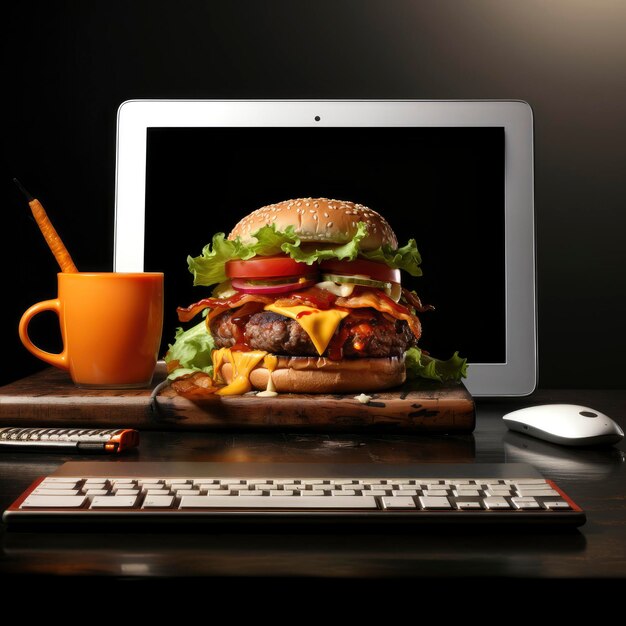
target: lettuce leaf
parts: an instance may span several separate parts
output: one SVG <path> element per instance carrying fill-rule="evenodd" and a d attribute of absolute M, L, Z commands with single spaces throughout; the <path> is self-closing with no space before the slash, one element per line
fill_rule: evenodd
<path fill-rule="evenodd" d="M 354 237 L 343 245 L 316 250 L 301 247 L 302 242 L 291 225 L 283 231 L 277 229 L 274 224 L 264 226 L 256 232 L 251 240 L 245 242 L 238 238 L 232 241 L 227 239 L 225 233 L 217 233 L 209 244 L 203 248 L 201 255 L 187 258 L 189 270 L 194 275 L 194 285 L 209 286 L 226 281 L 225 263 L 235 259 L 246 260 L 256 256 L 270 256 L 285 253 L 295 260 L 310 265 L 314 263 L 330 259 L 355 260 L 357 256 L 384 263 L 390 267 L 403 270 L 414 276 L 422 275 L 420 267 L 421 259 L 413 238 L 404 246 L 395 250 L 386 245 L 374 250 L 366 252 L 360 251 L 359 244 L 367 235 L 367 225 L 363 222 L 359 222 Z"/>
<path fill-rule="evenodd" d="M 414 347 L 407 350 L 405 362 L 407 371 L 407 379 L 425 378 L 442 382 L 459 381 L 467 376 L 467 359 L 459 357 L 458 352 L 455 352 L 451 358 L 446 361 L 439 360 L 423 353 L 419 348 Z"/>
<path fill-rule="evenodd" d="M 367 259 L 384 263 L 390 267 L 406 271 L 413 276 L 421 276 L 422 272 L 419 266 L 421 262 L 421 258 L 414 239 L 410 239 L 406 245 L 395 250 L 387 244 L 372 251 L 360 252 L 361 256 Z"/>
<path fill-rule="evenodd" d="M 176 330 L 174 344 L 170 344 L 167 352 L 164 358 L 169 370 L 174 367 L 168 374 L 168 379 L 172 380 L 184 375 L 200 371 L 212 376 L 213 370 L 211 352 L 214 348 L 214 341 L 207 328 L 204 320 L 195 326 L 185 331 L 181 327 Z"/>

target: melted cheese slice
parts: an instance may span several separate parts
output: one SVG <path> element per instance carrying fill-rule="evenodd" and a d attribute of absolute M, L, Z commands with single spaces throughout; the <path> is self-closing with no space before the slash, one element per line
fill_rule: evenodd
<path fill-rule="evenodd" d="M 251 391 L 252 387 L 249 379 L 250 373 L 266 356 L 267 352 L 258 350 L 244 351 L 233 351 L 228 348 L 223 348 L 213 351 L 212 356 L 214 368 L 214 377 L 217 379 L 221 377 L 220 371 L 224 361 L 224 356 L 228 355 L 228 360 L 232 365 L 233 371 L 231 383 L 215 392 L 218 395 L 241 395 Z"/>
<path fill-rule="evenodd" d="M 309 336 L 319 355 L 323 354 L 342 319 L 349 315 L 349 312 L 337 310 L 338 309 L 320 310 L 304 305 L 285 307 L 280 307 L 273 304 L 268 304 L 263 308 L 292 319 L 296 320 Z"/>

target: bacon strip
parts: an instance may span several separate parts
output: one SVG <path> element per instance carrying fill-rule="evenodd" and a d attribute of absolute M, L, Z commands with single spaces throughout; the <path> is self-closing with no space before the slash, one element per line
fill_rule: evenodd
<path fill-rule="evenodd" d="M 315 287 L 296 291 L 275 299 L 275 305 L 281 307 L 285 307 L 302 305 L 309 306 L 322 310 L 326 310 L 335 306 L 336 296 L 328 291 Z"/>
<path fill-rule="evenodd" d="M 414 308 L 419 312 L 425 312 L 430 311 L 436 308 L 432 305 L 423 305 L 420 298 L 416 293 L 409 290 L 403 287 L 402 293 L 407 302 Z"/>
<path fill-rule="evenodd" d="M 214 384 L 210 376 L 201 372 L 197 372 L 191 375 L 179 378 L 171 383 L 171 387 L 175 390 L 178 395 L 192 399 L 206 397 L 215 393 L 220 387 Z"/>
<path fill-rule="evenodd" d="M 419 339 L 422 333 L 421 323 L 417 316 L 411 314 L 409 310 L 405 307 L 396 303 L 381 292 L 372 290 L 364 290 L 356 295 L 346 298 L 338 297 L 335 305 L 346 308 L 363 308 L 370 307 L 382 313 L 386 313 L 397 319 L 405 320 L 415 337 Z"/>
<path fill-rule="evenodd" d="M 187 307 L 178 307 L 177 310 L 179 321 L 184 322 L 189 321 L 199 313 L 206 308 L 212 309 L 210 316 L 213 317 L 218 314 L 216 311 L 222 312 L 231 308 L 238 308 L 250 302 L 258 302 L 264 304 L 270 304 L 274 299 L 270 297 L 254 294 L 240 293 L 230 298 L 205 298 L 196 303 L 192 304 Z"/>

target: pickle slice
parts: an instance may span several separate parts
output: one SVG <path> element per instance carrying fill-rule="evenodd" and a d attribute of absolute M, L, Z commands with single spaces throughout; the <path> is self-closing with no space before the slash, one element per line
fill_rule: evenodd
<path fill-rule="evenodd" d="M 345 283 L 377 288 L 383 290 L 391 290 L 392 286 L 390 282 L 378 281 L 365 276 L 357 275 L 322 274 L 322 279 L 338 283 Z"/>

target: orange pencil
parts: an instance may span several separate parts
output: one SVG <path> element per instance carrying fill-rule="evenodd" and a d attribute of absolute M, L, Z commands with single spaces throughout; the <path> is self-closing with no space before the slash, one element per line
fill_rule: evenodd
<path fill-rule="evenodd" d="M 48 245 L 55 257 L 63 273 L 76 273 L 78 270 L 63 242 L 48 217 L 41 203 L 26 190 L 16 178 L 12 179 L 25 196 L 28 202 L 36 222 Z"/>

